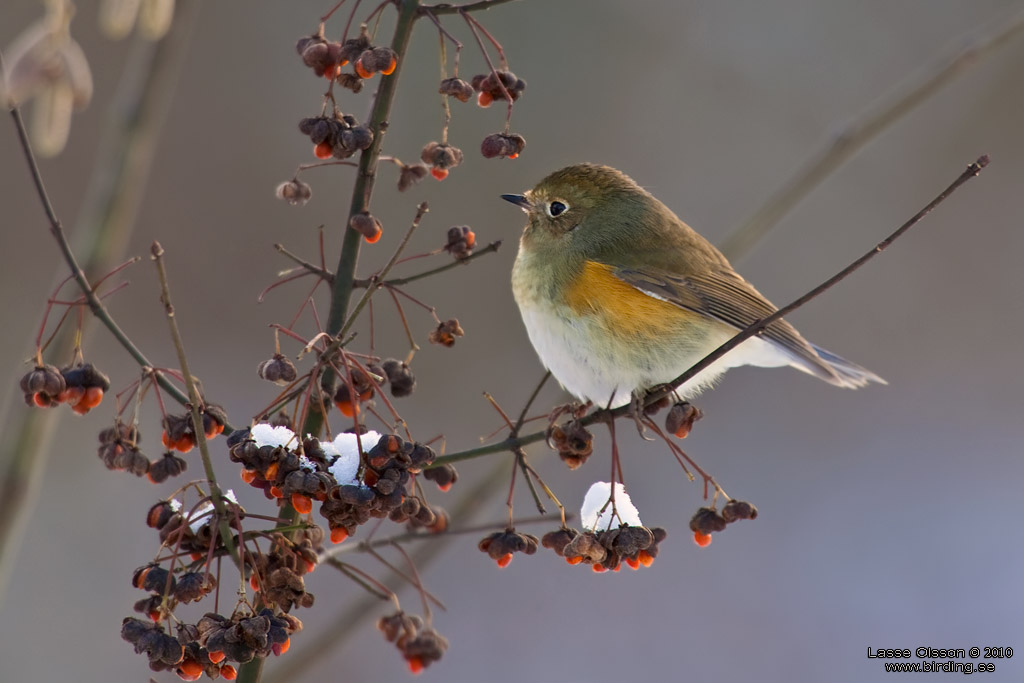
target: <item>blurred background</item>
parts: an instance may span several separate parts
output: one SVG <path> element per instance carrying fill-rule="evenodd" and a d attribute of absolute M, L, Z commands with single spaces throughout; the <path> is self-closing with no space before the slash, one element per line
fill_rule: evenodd
<path fill-rule="evenodd" d="M 706 550 L 695 547 L 686 524 L 703 499 L 662 444 L 642 442 L 626 423 L 619 431 L 627 487 L 646 524 L 670 531 L 652 568 L 598 575 L 543 551 L 500 570 L 474 547 L 481 534 L 452 538 L 421 576 L 448 607 L 434 622 L 452 646 L 423 680 L 549 681 L 658 679 L 841 681 L 887 680 L 881 661 L 866 659 L 866 648 L 1009 646 L 1021 649 L 985 680 L 1016 681 L 1024 674 L 1024 554 L 1016 524 L 1024 512 L 1020 384 L 1024 237 L 1019 203 L 1024 172 L 1024 35 L 974 61 L 854 155 L 734 265 L 780 306 L 828 277 L 911 216 L 983 152 L 992 165 L 883 256 L 789 318 L 808 338 L 881 374 L 891 384 L 844 392 L 790 370 L 737 369 L 697 403 L 707 414 L 683 445 L 731 494 L 759 506 L 759 519 L 733 525 Z M 393 168 L 383 165 L 372 209 L 387 227 L 382 242 L 363 251 L 358 273 L 367 275 L 388 257 L 423 199 L 431 206 L 409 254 L 439 246 L 449 226 L 471 224 L 480 244 L 504 239 L 500 252 L 409 288 L 443 317 L 458 317 L 467 333 L 452 350 L 426 344 L 430 316 L 406 308 L 422 348 L 414 362 L 419 389 L 396 405 L 420 440 L 444 433 L 449 451 L 471 447 L 502 423 L 481 392 L 485 390 L 515 415 L 542 374 L 511 297 L 509 274 L 524 217 L 496 195 L 525 190 L 553 169 L 583 160 L 607 163 L 627 172 L 719 245 L 802 166 L 853 125 L 1010 21 L 1022 3 L 1005 0 L 822 3 L 811 0 L 760 2 L 569 0 L 513 3 L 476 15 L 504 45 L 513 71 L 529 83 L 511 122 L 529 143 L 518 161 L 480 159 L 478 141 L 501 128 L 505 109 L 453 102 L 452 143 L 465 149 L 466 161 L 441 184 L 430 178 L 403 195 L 395 191 Z M 258 305 L 256 295 L 290 264 L 271 247 L 275 242 L 316 261 L 317 225 L 326 225 L 328 264 L 333 269 L 348 206 L 353 170 L 337 166 L 308 173 L 315 197 L 301 209 L 274 199 L 273 188 L 312 156 L 295 123 L 319 111 L 322 86 L 295 56 L 294 41 L 312 30 L 330 3 L 206 3 L 199 9 L 127 253 L 146 255 L 153 239 L 162 241 L 192 369 L 237 425 L 270 402 L 275 389 L 256 378 L 256 365 L 274 352 L 269 322 L 288 323 L 312 282 L 279 287 Z M 96 434 L 110 422 L 112 400 L 82 419 L 61 409 L 40 490 L 10 575 L 0 623 L 0 680 L 148 680 L 147 662 L 119 638 L 120 622 L 140 595 L 129 579 L 158 547 L 143 519 L 150 504 L 202 470 L 195 453 L 182 480 L 159 487 L 104 468 L 96 456 Z M 4 402 L 15 417 L 27 410 L 16 387 L 60 263 L 9 121 L 0 126 L 0 358 Z M 310 652 L 303 647 L 339 628 L 362 589 L 324 567 L 307 579 L 317 600 L 289 654 L 267 664 L 274 680 L 406 680 L 405 663 L 372 625 L 390 606 L 375 603 L 348 638 Z M 71 28 L 92 65 L 96 91 L 89 109 L 75 116 L 67 150 L 41 167 L 57 213 L 71 227 L 84 201 L 118 81 L 132 61 L 134 38 L 112 43 L 97 28 L 97 3 L 82 1 Z M 440 132 L 436 30 L 426 20 L 416 26 L 384 150 L 411 162 Z M 111 311 L 154 363 L 175 366 L 149 258 L 123 273 L 132 285 L 109 300 Z M 592 482 L 609 478 L 606 430 L 598 429 L 595 455 L 571 474 L 543 445 L 529 449 L 534 464 L 571 511 Z M 138 373 L 108 334 L 93 327 L 84 350 L 122 388 Z M 460 484 L 431 500 L 452 507 L 475 482 L 512 463 L 504 453 L 459 465 Z M 408 348 L 395 312 L 381 296 L 375 309 L 377 353 L 402 357 Z M 44 10 L 38 1 L 8 0 L 0 9 L 0 46 L 5 46 Z M 269 512 L 260 494 L 241 484 L 220 438 L 213 444 L 219 474 L 252 511 Z M 464 24 L 450 17 L 444 23 L 464 42 L 463 76 L 486 68 Z M 505 485 L 457 525 L 503 519 Z M 159 411 L 147 404 L 142 422 L 143 449 L 155 457 Z M 375 80 L 361 96 L 342 95 L 341 107 L 364 119 Z M 516 514 L 536 514 L 525 488 L 518 486 Z M 567 399 L 549 385 L 536 413 Z M 418 596 L 406 587 L 399 592 L 407 609 L 420 612 Z M 355 558 L 360 568 L 384 574 L 371 558 Z M 426 261 L 398 268 L 396 275 L 417 273 Z M 327 28 L 340 34 L 344 10 Z M 521 529 L 542 534 L 554 524 Z"/>

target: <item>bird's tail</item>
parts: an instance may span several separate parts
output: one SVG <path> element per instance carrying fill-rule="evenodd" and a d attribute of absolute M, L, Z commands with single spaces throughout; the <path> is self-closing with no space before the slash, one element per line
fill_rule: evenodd
<path fill-rule="evenodd" d="M 872 382 L 882 384 L 888 384 L 883 378 L 867 369 L 815 345 L 810 344 L 817 354 L 834 372 L 839 381 L 831 381 L 835 385 L 848 388 L 860 388 Z"/>

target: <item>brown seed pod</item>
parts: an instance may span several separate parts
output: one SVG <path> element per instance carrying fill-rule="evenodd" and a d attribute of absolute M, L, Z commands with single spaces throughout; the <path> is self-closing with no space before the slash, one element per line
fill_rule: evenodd
<path fill-rule="evenodd" d="M 459 324 L 458 320 L 453 318 L 442 322 L 429 334 L 428 339 L 430 343 L 442 345 L 446 347 L 451 347 L 455 345 L 456 337 L 462 337 L 465 333 Z"/>
<path fill-rule="evenodd" d="M 463 259 L 472 254 L 473 247 L 475 246 L 475 233 L 467 226 L 457 226 L 449 229 L 447 236 L 447 241 L 443 249 L 448 252 L 457 259 Z"/>
<path fill-rule="evenodd" d="M 398 191 L 405 191 L 422 180 L 429 173 L 429 169 L 425 164 L 404 165 L 401 168 L 398 183 Z"/>
<path fill-rule="evenodd" d="M 364 211 L 353 215 L 350 219 L 349 226 L 364 236 L 367 242 L 372 243 L 378 241 L 382 233 L 382 224 L 368 212 Z"/>
<path fill-rule="evenodd" d="M 295 178 L 278 185 L 275 191 L 276 196 L 294 206 L 302 206 L 312 197 L 311 186 Z"/>
<path fill-rule="evenodd" d="M 755 506 L 748 502 L 731 499 L 723 508 L 721 514 L 722 518 L 728 523 L 743 519 L 747 519 L 752 520 L 757 518 L 758 512 Z"/>
<path fill-rule="evenodd" d="M 464 80 L 452 77 L 454 78 L 447 78 L 441 81 L 439 89 L 440 94 L 448 95 L 454 97 L 462 102 L 468 102 L 472 97 L 474 93 L 474 89 L 472 85 Z"/>
<path fill-rule="evenodd" d="M 297 371 L 292 361 L 283 355 L 278 353 L 271 358 L 260 363 L 258 367 L 258 376 L 262 379 L 272 382 L 281 386 L 286 385 L 294 381 L 297 377 Z"/>
<path fill-rule="evenodd" d="M 394 397 L 399 398 L 407 396 L 411 394 L 415 388 L 416 384 L 416 379 L 409 366 L 405 362 L 394 359 L 386 359 L 382 364 L 382 368 L 387 377 L 391 387 L 391 392 Z"/>
<path fill-rule="evenodd" d="M 524 148 L 526 143 L 522 135 L 512 134 L 495 133 L 485 137 L 481 144 L 481 154 L 486 158 L 494 158 L 499 157 L 513 159 L 517 158 L 520 153 Z"/>

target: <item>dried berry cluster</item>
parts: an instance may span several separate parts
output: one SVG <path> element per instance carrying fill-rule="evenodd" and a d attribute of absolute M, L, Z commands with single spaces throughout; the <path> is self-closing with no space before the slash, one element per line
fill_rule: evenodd
<path fill-rule="evenodd" d="M 393 642 L 402 654 L 413 673 L 418 673 L 432 663 L 441 659 L 448 646 L 448 641 L 429 625 L 425 625 L 422 618 L 400 611 L 392 615 L 383 617 L 378 620 L 377 627 L 389 642 Z"/>
<path fill-rule="evenodd" d="M 710 544 L 712 539 L 711 534 L 723 531 L 727 525 L 742 519 L 756 519 L 758 512 L 755 506 L 748 502 L 731 499 L 726 504 L 720 513 L 713 507 L 701 507 L 692 517 L 689 524 L 690 528 L 694 533 L 694 539 L 698 546 L 705 547 Z"/>
<path fill-rule="evenodd" d="M 505 70 L 498 71 L 474 76 L 471 82 L 471 87 L 478 93 L 477 102 L 480 107 L 489 107 L 494 101 L 507 100 L 514 102 L 520 98 L 527 84 L 510 71 Z"/>
<path fill-rule="evenodd" d="M 274 383 L 280 386 L 284 386 L 296 380 L 297 376 L 297 371 L 295 366 L 290 359 L 279 353 L 275 353 L 273 357 L 260 363 L 257 371 L 260 378 Z"/>
<path fill-rule="evenodd" d="M 197 444 L 196 437 L 196 431 L 191 412 L 181 415 L 165 415 L 162 421 L 163 430 L 161 438 L 163 444 L 166 448 L 184 453 L 188 452 Z M 225 412 L 220 406 L 212 404 L 205 404 L 200 412 L 203 423 L 203 433 L 207 439 L 211 439 L 222 433 L 227 422 L 227 417 Z"/>
<path fill-rule="evenodd" d="M 524 137 L 517 134 L 495 133 L 485 137 L 481 144 L 481 154 L 486 158 L 494 158 L 499 157 L 513 159 L 517 158 L 525 147 L 526 142 Z"/>
<path fill-rule="evenodd" d="M 290 612 L 295 606 L 309 608 L 314 604 L 314 595 L 306 591 L 303 576 L 313 571 L 316 567 L 324 536 L 323 530 L 318 526 L 311 526 L 296 533 L 295 539 L 289 539 L 279 533 L 273 534 L 272 546 L 269 552 L 259 554 L 254 557 L 247 553 L 246 558 L 247 569 L 251 569 L 250 586 L 258 593 L 255 597 L 268 606 L 276 606 L 285 612 Z"/>
<path fill-rule="evenodd" d="M 686 438 L 689 434 L 694 423 L 703 417 L 703 412 L 695 406 L 687 402 L 678 402 L 673 404 L 666 416 L 665 423 L 665 428 L 667 432 L 672 434 L 679 438 Z"/>
<path fill-rule="evenodd" d="M 619 527 L 597 532 L 589 530 L 582 532 L 566 527 L 545 534 L 541 541 L 542 545 L 553 550 L 570 564 L 590 564 L 595 572 L 619 571 L 623 561 L 634 570 L 642 566 L 649 567 L 658 555 L 660 543 L 668 536 L 664 528 L 623 525 Z"/>
<path fill-rule="evenodd" d="M 334 158 L 339 159 L 346 159 L 358 151 L 367 149 L 373 143 L 374 133 L 368 127 L 360 125 L 355 117 L 337 112 L 332 116 L 304 117 L 299 124 L 299 131 L 308 137 L 314 145 L 314 153 L 317 158 L 324 159 Z"/>
<path fill-rule="evenodd" d="M 548 440 L 549 445 L 557 451 L 561 460 L 573 471 L 585 463 L 593 451 L 593 435 L 577 420 L 573 419 L 562 425 L 554 425 L 549 429 Z"/>
<path fill-rule="evenodd" d="M 199 561 L 212 554 L 222 554 L 226 552 L 223 541 L 218 532 L 213 513 L 214 507 L 209 501 L 189 515 L 183 512 L 181 503 L 173 499 L 161 501 L 150 508 L 147 514 L 146 521 L 148 526 L 157 530 L 162 544 L 189 553 L 193 561 Z M 229 498 L 223 500 L 227 513 L 233 521 L 245 519 L 245 509 Z"/>
<path fill-rule="evenodd" d="M 330 488 L 319 512 L 328 520 L 332 542 L 339 542 L 354 534 L 356 527 L 374 518 L 389 518 L 397 522 L 411 521 L 432 531 L 444 530 L 437 526 L 440 518 L 447 527 L 447 515 L 439 516 L 437 510 L 415 495 L 407 495 L 411 477 L 433 462 L 436 456 L 433 450 L 424 445 L 406 441 L 394 435 L 384 435 L 363 457 L 362 484 L 340 484 Z"/>
<path fill-rule="evenodd" d="M 46 408 L 65 403 L 69 405 L 76 414 L 83 415 L 101 403 L 105 392 L 110 389 L 110 382 L 107 376 L 89 363 L 78 363 L 58 370 L 54 365 L 40 364 L 20 379 L 20 385 L 27 405 Z"/>
<path fill-rule="evenodd" d="M 491 559 L 495 560 L 499 568 L 505 568 L 513 558 L 514 553 L 521 552 L 531 556 L 537 551 L 539 540 L 535 535 L 517 532 L 512 527 L 503 531 L 495 532 L 484 537 L 478 544 L 478 549 L 488 554 Z"/>
<path fill-rule="evenodd" d="M 275 191 L 276 196 L 292 205 L 297 206 L 303 205 L 311 199 L 312 195 L 312 191 L 310 186 L 296 178 L 280 183 Z"/>
<path fill-rule="evenodd" d="M 421 160 L 430 167 L 430 173 L 439 181 L 447 177 L 450 169 L 455 167 L 462 163 L 464 157 L 460 149 L 450 144 L 431 141 L 421 150 Z"/>
<path fill-rule="evenodd" d="M 457 319 L 449 319 L 438 324 L 436 328 L 432 330 L 428 337 L 429 343 L 450 347 L 454 346 L 457 337 L 461 337 L 465 335 L 465 331 L 461 327 Z"/>
<path fill-rule="evenodd" d="M 304 64 L 313 70 L 317 76 L 332 79 L 342 76 L 340 69 L 351 62 L 355 73 L 362 79 L 370 79 L 374 73 L 379 72 L 386 76 L 392 74 L 397 66 L 397 55 L 390 47 L 375 47 L 371 44 L 364 25 L 359 36 L 347 40 L 343 43 L 327 41 L 321 33 L 300 38 L 295 47 Z"/>
<path fill-rule="evenodd" d="M 404 440 L 394 435 L 377 436 L 367 432 L 367 438 L 377 438 L 376 443 L 364 439 L 365 450 L 357 460 L 345 461 L 345 456 L 328 457 L 318 439 L 308 437 L 301 445 L 301 454 L 296 450 L 299 446 L 259 445 L 249 434 L 249 430 L 242 430 L 229 438 L 231 460 L 243 464 L 242 478 L 251 485 L 263 489 L 267 497 L 288 500 L 299 513 L 307 514 L 312 511 L 314 500 L 321 502 L 320 513 L 328 522 L 332 542 L 339 543 L 354 533 L 356 527 L 374 518 L 388 518 L 396 522 L 405 522 L 434 531 L 442 531 L 447 525 L 447 514 L 409 492 L 412 477 L 432 463 L 436 455 L 428 446 Z M 453 468 L 439 468 L 439 473 L 428 476 L 445 489 L 458 478 Z M 341 474 L 346 466 L 350 474 Z"/>
<path fill-rule="evenodd" d="M 464 259 L 471 255 L 475 244 L 475 233 L 467 226 L 457 226 L 449 229 L 447 236 L 447 241 L 443 249 L 452 255 L 455 259 Z"/>

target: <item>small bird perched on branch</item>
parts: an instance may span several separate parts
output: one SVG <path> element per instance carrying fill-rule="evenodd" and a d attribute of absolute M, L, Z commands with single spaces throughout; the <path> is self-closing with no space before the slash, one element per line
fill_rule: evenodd
<path fill-rule="evenodd" d="M 524 194 L 504 194 L 502 198 L 522 208 L 528 215 L 512 277 L 513 291 L 530 339 L 542 361 L 560 383 L 577 398 L 615 407 L 629 403 L 634 394 L 672 381 L 742 329 L 774 313 L 778 309 L 735 271 L 723 254 L 629 177 L 607 165 L 579 164 L 556 171 Z M 682 399 L 692 397 L 715 382 L 729 368 L 745 365 L 768 367 L 791 366 L 839 387 L 854 388 L 885 380 L 868 370 L 806 341 L 788 322 L 778 320 L 722 357 L 677 390 Z"/>

